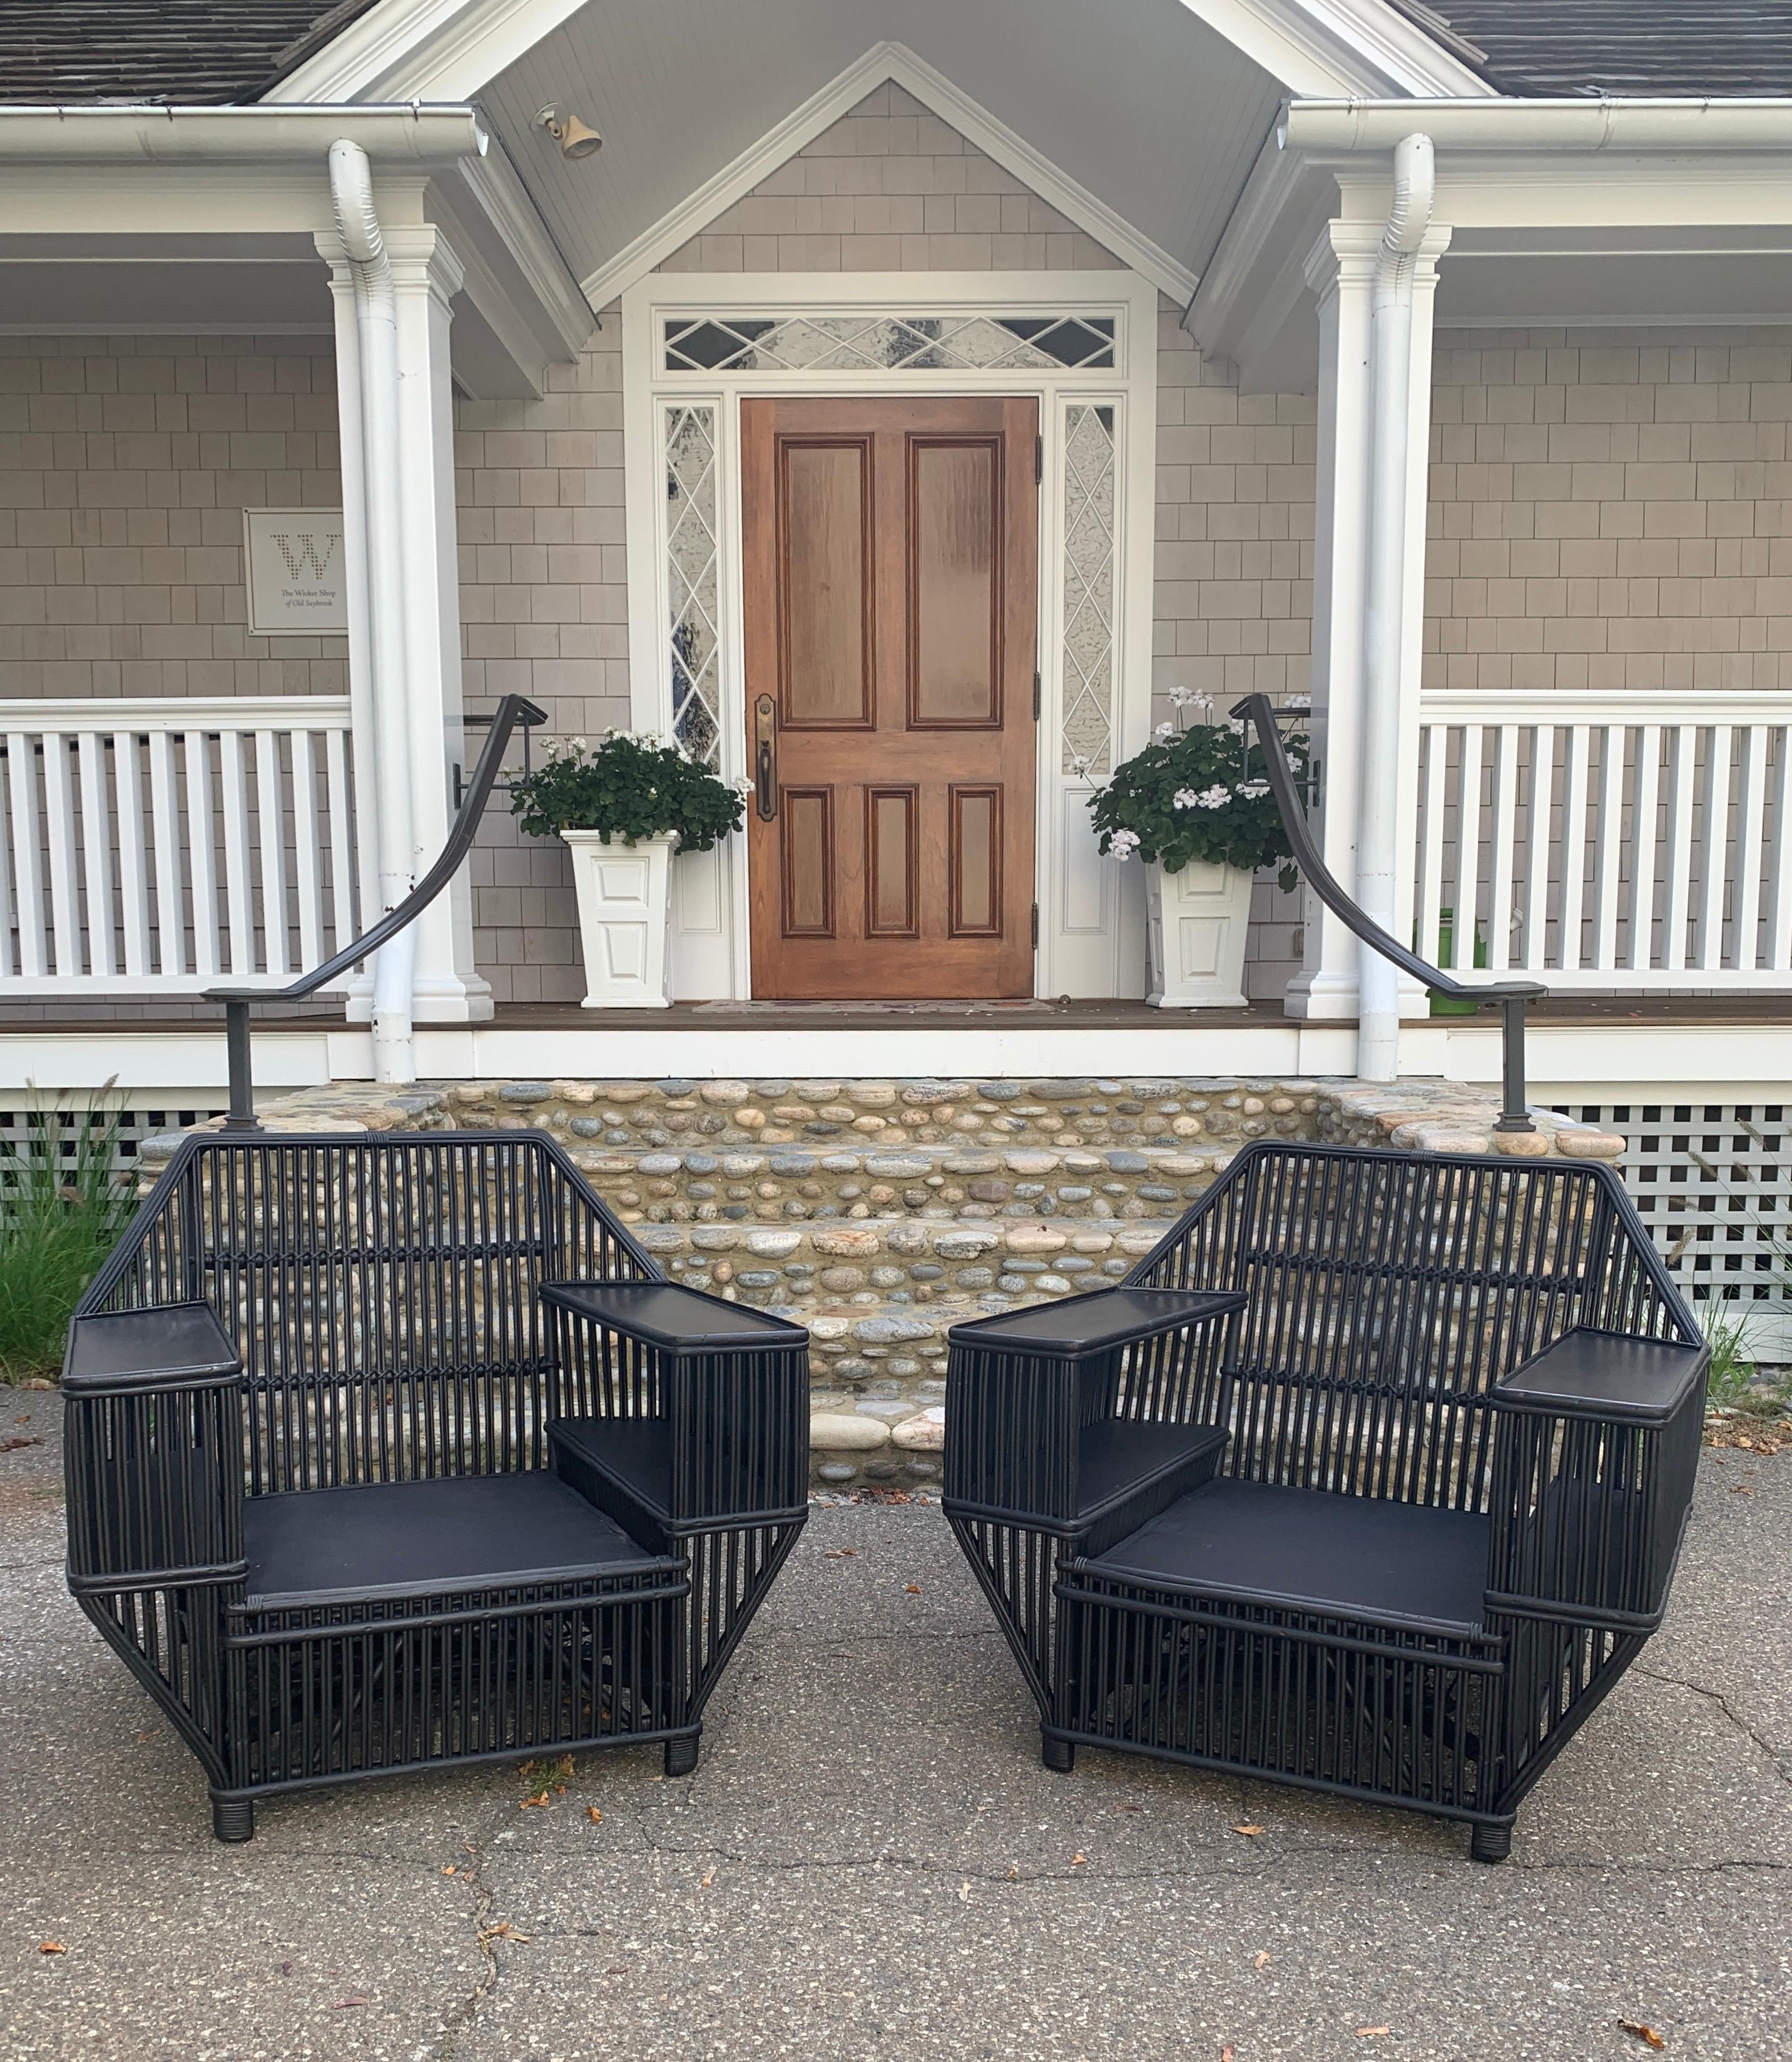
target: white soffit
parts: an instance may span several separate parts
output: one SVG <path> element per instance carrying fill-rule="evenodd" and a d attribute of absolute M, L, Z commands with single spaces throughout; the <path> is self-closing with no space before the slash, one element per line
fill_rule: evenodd
<path fill-rule="evenodd" d="M 612 28 L 596 36 L 589 9 L 492 85 L 481 102 L 501 134 L 514 140 L 544 99 L 558 97 L 607 135 L 600 158 L 569 166 L 552 150 L 511 143 L 544 219 L 600 307 L 814 139 L 884 80 L 891 78 L 1098 241 L 1183 303 L 1280 106 L 1277 84 L 1168 0 L 1146 0 L 1155 48 L 1120 50 L 1095 18 L 1067 16 L 1065 35 L 1044 37 L 1024 64 L 1026 21 L 1038 19 L 1031 0 L 986 0 L 953 13 L 952 0 L 911 0 L 907 15 L 934 17 L 927 46 L 863 45 L 812 82 L 809 64 L 837 46 L 842 18 L 826 0 L 782 0 L 786 7 L 829 16 L 822 34 L 795 39 L 803 59 L 766 65 L 765 53 L 728 47 L 734 32 L 708 24 L 690 46 L 702 58 L 669 65 L 651 0 L 605 0 Z M 638 43 L 616 34 L 613 17 L 624 7 L 640 10 Z M 721 0 L 671 0 L 673 6 L 723 19 Z"/>

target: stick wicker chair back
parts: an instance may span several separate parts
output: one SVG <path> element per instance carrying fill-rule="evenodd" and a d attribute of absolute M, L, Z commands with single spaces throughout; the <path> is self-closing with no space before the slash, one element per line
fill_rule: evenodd
<path fill-rule="evenodd" d="M 1472 1823 L 1477 1858 L 1502 1857 L 1518 1802 L 1658 1624 L 1693 1489 L 1709 1350 L 1613 1170 L 1592 1163 L 1410 1154 L 1263 1141 L 1248 1148 L 1120 1288 L 1032 1313 L 980 1320 L 952 1332 L 945 1508 L 1039 1701 L 1047 1762 L 1067 1768 L 1081 1740 L 1422 1808 Z"/>
<path fill-rule="evenodd" d="M 807 1337 L 799 1328 L 669 1285 L 547 1136 L 520 1131 L 334 1137 L 207 1133 L 186 1140 L 75 1314 L 65 1372 L 70 1589 L 168 1713 L 206 1766 L 221 1837 L 247 1838 L 258 1794 L 439 1763 L 645 1739 L 663 1740 L 673 1773 L 693 1767 L 704 1702 L 803 1522 L 807 1474 Z"/>

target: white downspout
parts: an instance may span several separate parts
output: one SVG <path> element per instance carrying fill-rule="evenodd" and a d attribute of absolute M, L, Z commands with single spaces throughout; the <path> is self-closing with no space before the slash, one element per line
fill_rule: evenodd
<path fill-rule="evenodd" d="M 1435 197 L 1434 152 L 1429 137 L 1414 133 L 1403 138 L 1393 151 L 1393 200 L 1383 237 L 1372 303 L 1373 387 L 1368 557 L 1365 620 L 1364 722 L 1357 898 L 1367 914 L 1386 932 L 1396 932 L 1402 625 L 1405 595 L 1410 375 L 1414 259 L 1431 223 Z M 1397 970 L 1366 945 L 1360 961 L 1357 1073 L 1367 1081 L 1392 1081 L 1397 1075 L 1400 1001 Z"/>
<path fill-rule="evenodd" d="M 396 906 L 414 885 L 408 720 L 408 660 L 403 600 L 404 572 L 398 482 L 400 461 L 396 313 L 391 266 L 376 212 L 369 160 L 359 143 L 340 138 L 329 147 L 329 174 L 338 236 L 352 271 L 359 342 L 372 678 L 372 707 L 377 762 L 365 775 L 377 784 L 378 889 L 383 911 Z M 375 1077 L 384 1082 L 408 1083 L 417 1078 L 411 1017 L 416 947 L 414 930 L 408 928 L 376 954 L 371 1012 Z"/>

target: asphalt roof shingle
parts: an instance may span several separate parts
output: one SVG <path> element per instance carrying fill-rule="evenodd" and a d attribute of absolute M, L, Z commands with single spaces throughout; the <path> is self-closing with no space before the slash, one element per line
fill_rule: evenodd
<path fill-rule="evenodd" d="M 1504 94 L 1523 97 L 1613 96 L 1746 98 L 1792 95 L 1792 6 L 1785 0 L 1393 0 L 1393 4 L 1475 66 Z"/>
<path fill-rule="evenodd" d="M 26 105 L 159 102 L 195 106 L 251 102 L 372 3 L 372 0 L 344 0 L 327 7 L 316 0 L 0 0 L 0 104 Z"/>

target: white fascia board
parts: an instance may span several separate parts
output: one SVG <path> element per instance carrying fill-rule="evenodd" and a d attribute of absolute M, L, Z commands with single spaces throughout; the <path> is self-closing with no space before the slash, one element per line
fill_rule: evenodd
<path fill-rule="evenodd" d="M 1384 0 L 1182 0 L 1182 4 L 1281 83 L 1290 94 L 1302 97 L 1425 95 L 1481 98 L 1494 94 L 1487 81 Z"/>
<path fill-rule="evenodd" d="M 432 187 L 432 198 L 444 217 L 459 225 L 462 237 L 476 248 L 488 248 L 493 264 L 516 274 L 515 287 L 506 295 L 541 342 L 543 357 L 569 360 L 577 357 L 595 327 L 592 310 L 510 161 L 502 150 L 479 160 L 462 162 L 457 181 L 438 180 Z"/>
<path fill-rule="evenodd" d="M 1126 264 L 1184 306 L 1196 285 L 1196 275 L 903 45 L 886 42 L 876 46 L 582 282 L 585 293 L 593 308 L 601 308 L 645 276 L 886 81 L 893 81 Z"/>
<path fill-rule="evenodd" d="M 489 141 L 472 108 L 419 105 L 411 106 L 242 108 L 157 106 L 0 107 L 0 159 L 10 163 L 188 164 L 208 162 L 252 165 L 281 161 L 318 162 L 340 137 L 358 142 L 376 167 L 436 169 L 484 155 Z"/>

